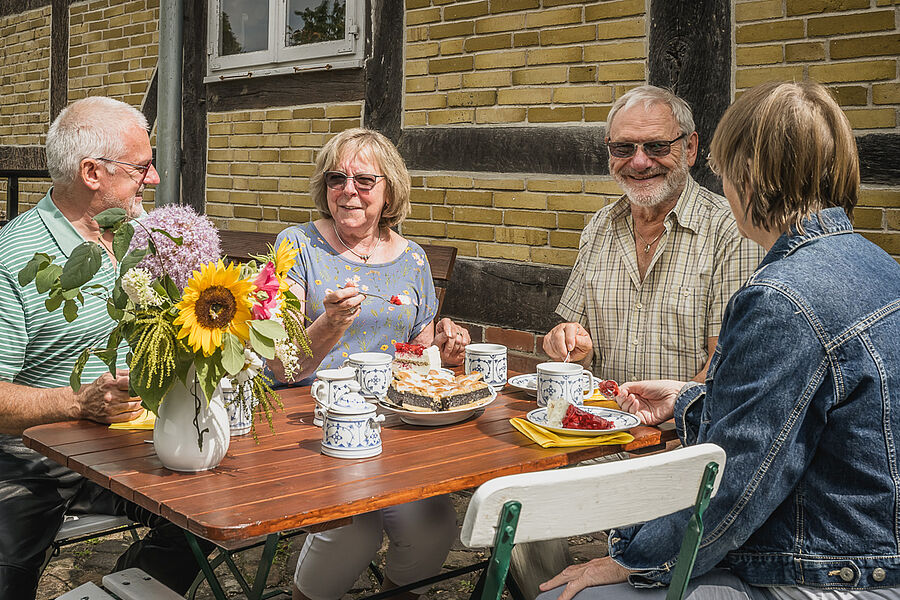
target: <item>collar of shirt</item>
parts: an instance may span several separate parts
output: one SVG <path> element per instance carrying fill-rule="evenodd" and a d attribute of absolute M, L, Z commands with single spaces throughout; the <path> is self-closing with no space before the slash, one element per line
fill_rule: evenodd
<path fill-rule="evenodd" d="M 52 187 L 38 203 L 35 208 L 50 233 L 65 256 L 69 257 L 74 249 L 85 241 L 72 224 L 59 210 L 51 198 Z"/>
<path fill-rule="evenodd" d="M 689 176 L 675 206 L 667 215 L 665 219 L 666 222 L 672 221 L 696 233 L 701 231 L 703 218 L 700 212 L 698 203 L 694 201 L 700 190 L 700 185 Z M 614 222 L 625 217 L 630 214 L 630 202 L 627 196 L 623 194 L 609 210 L 607 227 L 611 227 Z"/>

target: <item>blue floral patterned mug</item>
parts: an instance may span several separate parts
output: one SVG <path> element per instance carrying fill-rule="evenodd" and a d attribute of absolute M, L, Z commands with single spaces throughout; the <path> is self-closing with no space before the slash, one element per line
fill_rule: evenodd
<path fill-rule="evenodd" d="M 360 386 L 356 379 L 356 371 L 348 367 L 343 368 L 319 370 L 316 374 L 317 379 L 312 383 L 311 393 L 317 404 L 315 411 L 313 424 L 321 427 L 323 419 L 322 411 L 332 405 L 347 393 L 360 391 Z"/>
<path fill-rule="evenodd" d="M 555 362 L 545 362 L 537 365 L 537 406 L 545 407 L 552 401 L 562 398 L 573 404 L 582 405 L 584 399 L 589 397 L 595 392 L 594 379 L 590 371 L 583 369 L 579 363 Z"/>
<path fill-rule="evenodd" d="M 352 353 L 343 364 L 356 370 L 356 379 L 360 386 L 360 392 L 363 396 L 381 399 L 385 397 L 392 378 L 391 365 L 393 358 L 390 354 L 371 352 Z"/>
<path fill-rule="evenodd" d="M 481 372 L 485 383 L 495 390 L 503 389 L 507 380 L 507 348 L 499 344 L 476 343 L 467 345 L 465 349 L 465 370 L 467 374 L 474 371 Z"/>

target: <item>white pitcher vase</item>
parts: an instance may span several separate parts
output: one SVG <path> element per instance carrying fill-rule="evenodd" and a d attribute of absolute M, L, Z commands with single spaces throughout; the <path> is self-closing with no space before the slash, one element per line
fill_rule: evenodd
<path fill-rule="evenodd" d="M 160 404 L 154 428 L 153 439 L 155 451 L 161 462 L 166 468 L 177 471 L 194 472 L 215 468 L 225 456 L 230 442 L 230 421 L 224 402 L 221 386 L 217 386 L 208 404 L 192 368 L 188 378 L 190 385 L 186 388 L 179 379 Z"/>

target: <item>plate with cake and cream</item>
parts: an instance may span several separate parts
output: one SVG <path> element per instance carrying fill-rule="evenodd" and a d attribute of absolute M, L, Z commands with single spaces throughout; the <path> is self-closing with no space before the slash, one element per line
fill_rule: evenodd
<path fill-rule="evenodd" d="M 427 348 L 419 345 L 398 343 L 395 347 L 395 358 L 392 364 L 394 378 L 387 391 L 386 397 L 380 400 L 379 404 L 386 409 L 399 415 L 404 422 L 416 425 L 445 425 L 465 420 L 492 402 L 497 394 L 482 379 L 481 373 L 475 372 L 464 375 L 455 375 L 451 370 L 440 368 L 440 356 L 435 346 Z"/>
<path fill-rule="evenodd" d="M 573 435 L 594 436 L 628 430 L 641 424 L 640 420 L 636 415 L 615 409 L 590 406 L 577 406 L 562 398 L 553 399 L 547 407 L 538 408 L 527 413 L 526 417 L 529 422 L 554 432 Z"/>

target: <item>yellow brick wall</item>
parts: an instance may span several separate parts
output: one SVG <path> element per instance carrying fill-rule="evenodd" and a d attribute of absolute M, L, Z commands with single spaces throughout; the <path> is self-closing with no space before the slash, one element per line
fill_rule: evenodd
<path fill-rule="evenodd" d="M 140 108 L 152 77 L 157 61 L 159 32 L 159 0 L 94 0 L 72 4 L 70 8 L 69 68 L 68 97 L 69 102 L 91 95 L 107 95 Z"/>
<path fill-rule="evenodd" d="M 271 109 L 212 113 L 208 114 L 207 213 L 218 227 L 231 230 L 277 232 L 292 224 L 317 218 L 318 214 L 309 195 L 309 179 L 314 170 L 314 162 L 318 151 L 335 134 L 345 129 L 362 126 L 362 103 L 352 103 L 275 108 Z"/>
<path fill-rule="evenodd" d="M 569 266 L 574 263 L 581 231 L 595 211 L 622 195 L 619 186 L 609 178 L 594 178 L 513 174 L 460 173 L 435 173 L 413 172 L 412 213 L 401 226 L 401 233 L 418 241 L 456 246 L 461 256 Z"/>
<path fill-rule="evenodd" d="M 49 117 L 50 17 L 50 5 L 42 8 L 19 14 L 0 17 L 0 39 L 2 43 L 0 54 L 0 140 L 0 145 L 33 145 L 42 143 Z"/>
<path fill-rule="evenodd" d="M 406 22 L 403 123 L 405 127 L 603 122 L 615 97 L 646 80 L 646 0 L 614 0 L 596 3 L 565 0 L 488 0 L 449 2 L 444 0 L 406 0 Z"/>

